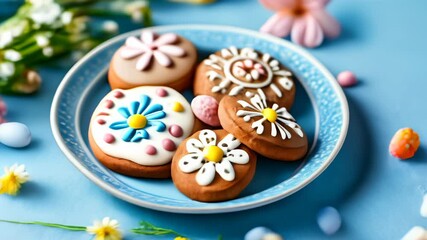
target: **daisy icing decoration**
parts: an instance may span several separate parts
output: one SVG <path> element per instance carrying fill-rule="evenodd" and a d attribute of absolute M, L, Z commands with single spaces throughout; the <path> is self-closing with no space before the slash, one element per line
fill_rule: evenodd
<path fill-rule="evenodd" d="M 150 105 L 151 101 L 150 97 L 146 95 L 142 95 L 140 101 L 135 101 L 131 102 L 129 107 L 121 107 L 117 109 L 120 114 L 126 120 L 117 121 L 112 123 L 109 127 L 114 130 L 120 130 L 127 129 L 123 132 L 122 139 L 126 142 L 139 142 L 143 139 L 149 139 L 150 137 L 147 128 L 151 127 L 155 127 L 157 132 L 162 132 L 166 130 L 166 125 L 160 120 L 166 117 L 166 114 L 163 110 L 163 106 L 159 104 L 154 104 Z"/>
<path fill-rule="evenodd" d="M 186 173 L 190 173 L 198 170 L 196 177 L 196 181 L 199 185 L 204 186 L 211 184 L 215 177 L 217 172 L 223 180 L 228 181 L 233 181 L 235 178 L 235 172 L 232 163 L 237 164 L 247 164 L 249 161 L 249 156 L 247 152 L 241 149 L 238 149 L 241 143 L 233 135 L 229 134 L 217 143 L 217 137 L 214 131 L 210 130 L 202 130 L 199 135 L 199 139 L 190 138 L 186 144 L 186 149 L 188 154 L 181 158 L 178 163 L 180 170 Z"/>
<path fill-rule="evenodd" d="M 124 59 L 128 60 L 140 57 L 136 63 L 136 70 L 143 71 L 148 69 L 153 59 L 159 64 L 165 67 L 171 67 L 173 64 L 172 57 L 183 57 L 187 54 L 184 49 L 173 44 L 178 42 L 179 39 L 177 35 L 172 33 L 168 33 L 158 36 L 150 31 L 143 31 L 138 39 L 134 36 L 127 38 L 125 44 L 120 51 L 120 56 Z"/>
<path fill-rule="evenodd" d="M 329 0 L 260 0 L 261 3 L 267 8 L 276 12 L 260 29 L 261 32 L 268 33 L 280 37 L 286 37 L 290 34 L 292 41 L 300 45 L 311 48 L 319 46 L 323 41 L 324 37 L 333 38 L 337 37 L 340 34 L 341 30 L 340 24 L 330 15 L 325 10 L 326 6 L 329 2 Z"/>
<path fill-rule="evenodd" d="M 106 217 L 99 221 L 94 221 L 94 225 L 86 228 L 86 231 L 91 234 L 95 235 L 95 240 L 120 240 L 122 239 L 122 235 L 120 230 L 119 229 L 119 223 L 117 220 L 109 218 L 110 217 Z"/>
<path fill-rule="evenodd" d="M 4 169 L 5 173 L 0 179 L 0 194 L 16 195 L 19 191 L 21 187 L 22 184 L 28 181 L 29 175 L 26 170 L 25 165 L 21 164 L 22 165 L 15 164 L 10 167 L 5 167 Z"/>
<path fill-rule="evenodd" d="M 279 105 L 275 103 L 270 108 L 267 103 L 265 94 L 260 90 L 258 90 L 258 94 L 251 98 L 249 103 L 243 100 L 236 101 L 245 109 L 243 110 L 237 110 L 237 117 L 243 117 L 244 122 L 249 122 L 252 118 L 257 120 L 252 123 L 251 128 L 256 129 L 256 133 L 260 135 L 264 133 L 264 126 L 265 122 L 270 123 L 271 127 L 271 136 L 275 137 L 278 136 L 278 131 L 283 140 L 292 138 L 291 132 L 285 127 L 291 128 L 298 136 L 303 137 L 303 133 L 300 126 L 295 122 L 295 120 L 285 107 L 279 108 Z"/>

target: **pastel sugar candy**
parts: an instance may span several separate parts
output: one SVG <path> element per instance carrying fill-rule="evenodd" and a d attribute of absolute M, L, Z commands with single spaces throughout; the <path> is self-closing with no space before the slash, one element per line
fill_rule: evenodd
<path fill-rule="evenodd" d="M 283 240 L 283 238 L 278 234 L 273 232 L 269 229 L 265 227 L 259 226 L 261 227 L 256 227 L 247 232 L 244 238 L 244 240 Z"/>
<path fill-rule="evenodd" d="M 334 234 L 340 229 L 341 225 L 341 217 L 339 213 L 335 208 L 329 206 L 324 208 L 323 208 L 319 211 L 317 219 L 317 222 L 320 228 L 324 233 L 328 235 L 332 235 Z"/>
<path fill-rule="evenodd" d="M 397 158 L 403 159 L 407 159 L 413 157 L 416 152 L 417 151 L 420 144 L 420 141 L 419 136 L 413 129 L 409 128 L 402 128 L 404 129 L 399 129 L 395 134 L 392 139 L 389 146 L 389 150 L 391 154 L 392 155 Z"/>
<path fill-rule="evenodd" d="M 19 148 L 24 147 L 30 144 L 31 140 L 31 133 L 28 127 L 25 125 L 21 123 L 13 122 L 8 122 L 10 123 L 6 123 L 0 124 L 0 142 L 9 147 Z"/>
<path fill-rule="evenodd" d="M 207 124 L 215 127 L 220 126 L 220 123 L 218 115 L 218 107 L 219 105 L 216 99 L 210 96 L 204 95 L 199 95 L 194 98 L 191 103 L 191 107 L 193 111 L 193 112 L 198 119 Z"/>
<path fill-rule="evenodd" d="M 423 197 L 423 201 L 420 209 L 420 215 L 423 217 L 427 218 L 427 195 L 426 193 Z"/>
<path fill-rule="evenodd" d="M 411 228 L 402 238 L 401 240 L 427 240 L 427 232 L 425 228 L 418 226 L 414 226 L 416 227 Z"/>
<path fill-rule="evenodd" d="M 343 87 L 350 87 L 356 84 L 357 84 L 357 79 L 355 75 L 355 74 L 350 71 L 344 71 L 340 73 L 339 73 L 337 77 L 337 80 L 339 84 Z"/>
<path fill-rule="evenodd" d="M 271 230 L 265 227 L 259 226 L 261 227 L 256 227 L 247 232 L 244 238 L 244 240 L 262 240 L 264 236 L 272 232 Z"/>

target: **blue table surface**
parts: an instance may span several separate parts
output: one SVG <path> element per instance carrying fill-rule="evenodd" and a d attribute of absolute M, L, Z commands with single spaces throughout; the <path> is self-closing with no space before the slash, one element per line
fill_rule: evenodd
<path fill-rule="evenodd" d="M 16 197 L 0 195 L 0 219 L 23 220 L 36 220 L 74 225 L 91 225 L 93 220 L 108 216 L 118 219 L 124 231 L 136 226 L 140 220 L 146 220 L 158 225 L 172 228 L 194 239 L 214 239 L 220 234 L 226 239 L 242 239 L 246 232 L 256 226 L 263 225 L 281 234 L 287 239 L 400 239 L 412 226 L 419 225 L 427 227 L 427 219 L 421 217 L 419 211 L 423 196 L 427 188 L 427 154 L 425 140 L 414 158 L 407 161 L 401 161 L 390 156 L 388 152 L 388 142 L 398 128 L 413 127 L 420 135 L 421 141 L 427 139 L 426 127 L 427 109 L 424 105 L 427 100 L 426 38 L 427 4 L 426 0 L 346 0 L 331 2 L 327 9 L 342 23 L 343 32 L 339 39 L 327 42 L 319 48 L 308 50 L 335 74 L 347 69 L 357 74 L 360 81 L 358 85 L 344 90 L 348 99 L 351 117 L 348 135 L 342 150 L 330 167 L 313 182 L 298 192 L 278 202 L 254 209 L 234 213 L 207 215 L 175 214 L 156 211 L 139 207 L 116 198 L 98 187 L 75 168 L 66 158 L 57 146 L 51 132 L 49 118 L 51 102 L 57 86 L 67 71 L 67 67 L 48 67 L 39 69 L 44 81 L 39 93 L 32 96 L 3 96 L 9 107 L 8 120 L 26 123 L 32 131 L 34 141 L 28 148 L 17 150 L 0 145 L 0 166 L 22 163 L 26 165 L 32 180 L 25 184 L 20 195 Z M 215 4 L 202 6 L 167 4 L 163 1 L 153 1 L 154 18 L 157 25 L 200 23 L 230 25 L 257 30 L 271 14 L 255 0 L 218 0 Z M 40 227 L 0 223 L 0 239 L 26 240 L 31 239 L 91 239 L 87 234 Z M 319 209 L 328 205 L 335 206 L 342 215 L 343 225 L 337 234 L 329 237 L 323 234 L 316 224 L 316 217 Z M 128 230 L 124 239 L 153 239 L 153 237 L 130 234 Z"/>

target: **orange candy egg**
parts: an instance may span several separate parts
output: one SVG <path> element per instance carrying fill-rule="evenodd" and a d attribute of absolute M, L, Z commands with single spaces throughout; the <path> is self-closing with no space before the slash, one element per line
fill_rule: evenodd
<path fill-rule="evenodd" d="M 413 157 L 416 152 L 417 151 L 420 144 L 419 136 L 413 129 L 409 128 L 404 128 L 398 130 L 393 137 L 390 143 L 389 148 L 390 153 L 395 157 L 402 159 L 407 159 Z"/>

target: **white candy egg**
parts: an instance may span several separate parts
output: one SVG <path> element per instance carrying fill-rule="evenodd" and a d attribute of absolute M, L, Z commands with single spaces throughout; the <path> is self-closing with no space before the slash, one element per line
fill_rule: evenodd
<path fill-rule="evenodd" d="M 9 147 L 19 148 L 24 147 L 30 144 L 31 140 L 31 133 L 28 127 L 25 125 L 21 123 L 13 122 L 10 122 L 6 123 L 0 124 L 0 142 Z"/>

